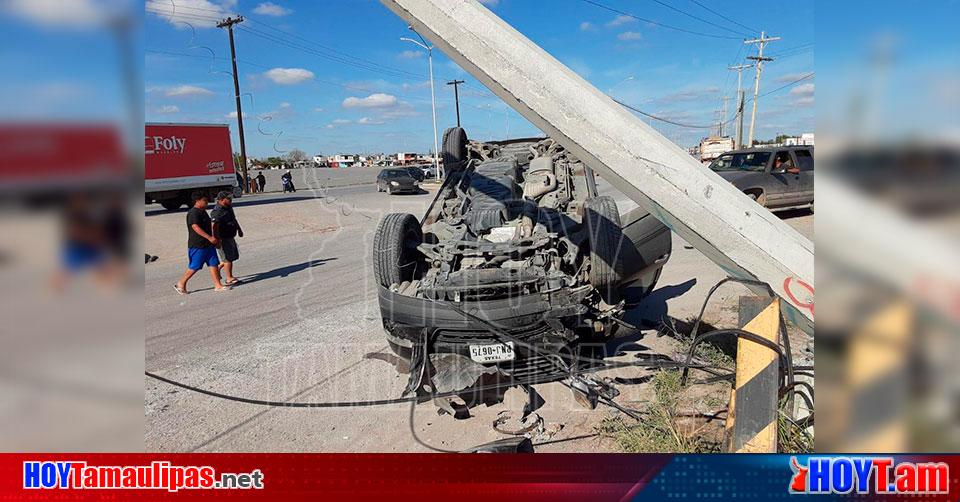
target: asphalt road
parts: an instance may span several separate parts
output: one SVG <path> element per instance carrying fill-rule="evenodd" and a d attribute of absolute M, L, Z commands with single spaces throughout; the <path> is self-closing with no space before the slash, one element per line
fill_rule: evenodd
<path fill-rule="evenodd" d="M 370 257 L 374 231 L 380 218 L 391 211 L 421 215 L 434 194 L 393 196 L 377 193 L 372 184 L 323 190 L 300 190 L 296 193 L 246 196 L 236 202 L 236 213 L 247 235 L 239 241 L 241 256 L 234 269 L 244 283 L 225 293 L 214 293 L 207 271 L 198 272 L 188 286 L 192 294 L 180 297 L 172 287 L 186 266 L 186 210 L 170 213 L 151 205 L 145 209 L 145 251 L 160 257 L 145 268 L 145 365 L 147 370 L 200 387 L 250 398 L 301 401 L 350 401 L 398 397 L 407 380 L 406 368 L 394 359 L 383 338 Z M 329 409 L 268 408 L 216 399 L 182 390 L 145 378 L 146 451 L 428 451 L 428 446 L 459 450 L 503 437 L 490 426 L 500 411 L 520 412 L 527 397 L 517 388 L 507 392 L 503 402 L 472 409 L 473 417 L 462 421 L 438 414 L 430 402 L 416 407 L 411 418 L 409 405 Z M 629 317 L 635 321 L 655 319 L 665 315 L 681 319 L 694 315 L 708 289 L 724 276 L 721 270 L 675 236 L 673 257 L 666 266 L 657 291 Z M 541 436 L 538 451 L 604 451 L 612 447 L 591 437 L 593 427 L 608 411 L 581 409 L 567 389 L 555 383 L 537 386 L 546 403 L 539 411 L 550 433 Z M 625 337 L 635 350 L 657 351 L 662 344 L 651 330 Z M 720 316 L 728 304 L 746 291 L 735 285 L 721 292 L 708 312 Z M 784 214 L 785 221 L 812 237 L 813 216 L 806 211 Z M 648 388 L 621 388 L 625 399 L 642 400 Z M 620 196 L 621 213 L 630 203 Z"/>

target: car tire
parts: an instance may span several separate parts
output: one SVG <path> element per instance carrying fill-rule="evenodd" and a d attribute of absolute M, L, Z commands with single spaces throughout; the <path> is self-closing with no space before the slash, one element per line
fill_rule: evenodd
<path fill-rule="evenodd" d="M 392 186 L 388 186 L 387 189 L 388 196 L 389 195 L 393 195 L 394 192 Z"/>
<path fill-rule="evenodd" d="M 468 139 L 465 130 L 459 127 L 455 127 L 446 129 L 443 135 L 442 148 L 442 161 L 445 170 L 456 170 L 462 168 L 468 159 L 467 146 Z"/>
<path fill-rule="evenodd" d="M 387 215 L 380 221 L 374 237 L 373 248 L 375 278 L 378 284 L 384 287 L 389 287 L 393 284 L 413 280 L 422 269 L 423 257 L 415 247 L 422 242 L 422 232 L 419 222 L 413 215 L 402 213 L 392 213 Z"/>
<path fill-rule="evenodd" d="M 623 238 L 619 213 L 615 202 L 610 196 L 601 196 L 588 200 L 585 209 L 585 216 L 591 262 L 589 281 L 600 293 L 601 297 L 609 304 L 614 304 L 620 301 L 621 263 L 620 248 Z"/>
<path fill-rule="evenodd" d="M 179 209 L 183 205 L 182 201 L 169 200 L 171 201 L 163 201 L 160 203 L 163 208 L 169 211 L 175 211 Z"/>

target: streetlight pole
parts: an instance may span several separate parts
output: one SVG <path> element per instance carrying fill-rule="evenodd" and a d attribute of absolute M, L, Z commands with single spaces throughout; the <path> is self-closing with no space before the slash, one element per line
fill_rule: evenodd
<path fill-rule="evenodd" d="M 434 84 L 432 57 L 432 51 L 433 47 L 428 45 L 421 35 L 410 27 L 410 30 L 417 34 L 421 41 L 419 42 L 409 38 L 401 37 L 400 40 L 413 43 L 421 47 L 428 52 L 429 68 L 429 74 L 431 94 L 434 144 L 433 160 L 435 172 L 439 174 L 441 180 L 444 178 L 444 174 L 441 170 L 438 160 L 439 154 L 436 115 L 436 108 Z"/>

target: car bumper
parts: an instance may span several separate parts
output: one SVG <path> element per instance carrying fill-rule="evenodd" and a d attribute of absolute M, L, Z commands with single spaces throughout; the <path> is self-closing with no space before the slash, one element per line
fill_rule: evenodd
<path fill-rule="evenodd" d="M 569 330 L 555 329 L 559 323 L 567 327 L 575 326 L 587 311 L 582 301 L 589 292 L 589 288 L 569 289 L 547 294 L 528 294 L 505 299 L 463 302 L 437 301 L 402 295 L 381 286 L 378 295 L 383 324 L 388 338 L 394 343 L 409 348 L 418 343 L 422 343 L 421 337 L 425 328 L 432 339 L 432 351 L 436 353 L 453 353 L 470 358 L 470 345 L 485 345 L 502 343 L 503 339 L 492 331 L 488 323 L 523 343 L 514 345 L 515 360 L 496 363 L 481 363 L 485 366 L 496 366 L 517 381 L 534 382 L 555 380 L 567 376 L 550 358 L 560 357 L 569 363 L 577 340 L 569 335 Z M 478 321 L 462 314 L 461 310 L 487 322 Z"/>

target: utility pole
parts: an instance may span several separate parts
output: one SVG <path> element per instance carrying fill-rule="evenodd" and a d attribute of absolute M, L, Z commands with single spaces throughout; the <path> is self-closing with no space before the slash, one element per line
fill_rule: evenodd
<path fill-rule="evenodd" d="M 241 105 L 241 97 L 238 78 L 237 63 L 233 31 L 233 25 L 243 22 L 243 16 L 237 16 L 236 18 L 228 17 L 216 25 L 220 28 L 226 27 L 228 31 L 230 44 L 233 76 L 236 104 L 241 161 L 241 173 L 243 181 L 243 193 L 249 193 L 247 165 L 247 160 L 245 146 L 245 140 L 243 126 L 243 117 Z"/>
<path fill-rule="evenodd" d="M 718 122 L 718 137 L 723 137 L 723 128 L 726 121 L 727 113 L 727 102 L 730 98 L 728 96 L 724 96 L 720 99 L 722 99 L 722 110 L 720 118 Z"/>
<path fill-rule="evenodd" d="M 453 85 L 455 92 L 456 111 L 457 121 L 457 128 L 461 127 L 458 89 L 458 85 L 466 82 L 462 80 L 455 80 L 448 82 L 447 81 L 447 85 Z"/>
<path fill-rule="evenodd" d="M 737 105 L 735 119 L 737 123 L 736 126 L 736 139 L 735 148 L 741 148 L 743 144 L 743 124 L 745 100 L 745 94 L 742 88 L 742 73 L 744 69 L 752 68 L 753 64 L 747 65 L 740 64 L 742 65 L 732 66 L 727 69 L 732 70 L 736 70 L 738 74 L 737 95 Z"/>
<path fill-rule="evenodd" d="M 748 140 L 748 146 L 752 148 L 755 130 L 755 124 L 757 112 L 759 89 L 762 70 L 763 62 L 768 61 L 773 61 L 774 58 L 764 57 L 763 53 L 766 43 L 780 40 L 780 37 L 766 37 L 764 31 L 761 31 L 760 39 L 744 40 L 745 44 L 758 44 L 758 56 L 750 56 L 746 59 L 756 60 L 755 85 L 750 126 Z"/>

